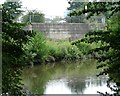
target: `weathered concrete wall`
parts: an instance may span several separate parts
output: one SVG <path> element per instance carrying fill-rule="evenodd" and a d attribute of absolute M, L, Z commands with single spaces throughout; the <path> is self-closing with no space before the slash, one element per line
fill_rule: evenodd
<path fill-rule="evenodd" d="M 33 31 L 34 30 L 36 30 L 44 33 L 47 37 L 47 38 L 56 39 L 73 39 L 82 38 L 86 32 L 90 31 L 91 29 L 90 25 L 89 24 L 81 23 L 62 23 L 58 24 L 46 23 L 32 23 L 32 24 L 31 28 L 30 26 L 26 28 L 28 29 L 31 29 L 32 26 Z"/>

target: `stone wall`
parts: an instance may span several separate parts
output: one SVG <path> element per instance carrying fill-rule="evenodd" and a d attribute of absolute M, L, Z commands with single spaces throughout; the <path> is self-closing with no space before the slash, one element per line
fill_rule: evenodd
<path fill-rule="evenodd" d="M 32 29 L 40 32 L 43 32 L 47 38 L 56 39 L 70 39 L 74 40 L 75 39 L 82 38 L 86 32 L 90 31 L 91 29 L 90 24 L 82 23 L 61 23 L 57 24 L 47 23 L 32 23 Z M 31 26 L 25 28 L 30 29 L 31 29 Z"/>

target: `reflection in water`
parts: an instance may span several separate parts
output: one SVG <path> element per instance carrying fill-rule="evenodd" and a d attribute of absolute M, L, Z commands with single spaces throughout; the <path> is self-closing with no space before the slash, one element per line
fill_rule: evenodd
<path fill-rule="evenodd" d="M 70 88 L 67 86 L 67 82 L 68 83 L 66 79 L 62 79 L 58 80 L 53 80 L 49 81 L 46 85 L 46 88 L 44 94 L 71 94 Z"/>
<path fill-rule="evenodd" d="M 98 91 L 104 92 L 106 91 L 110 92 L 110 90 L 106 87 L 106 83 L 107 77 L 96 77 L 96 75 L 98 72 L 98 70 L 96 70 L 96 64 L 94 60 L 87 60 L 85 61 L 80 62 L 82 61 L 67 63 L 63 62 L 59 63 L 61 62 L 55 64 L 51 64 L 36 66 L 32 68 L 28 68 L 24 70 L 23 75 L 23 82 L 26 88 L 27 89 L 31 91 L 32 93 L 47 94 L 94 94 Z"/>
<path fill-rule="evenodd" d="M 111 90 L 107 88 L 105 84 L 106 84 L 107 77 L 106 79 L 106 77 L 102 78 L 91 77 L 89 78 L 88 76 L 89 79 L 86 78 L 86 80 L 81 80 L 78 78 L 76 78 L 76 80 L 73 79 L 69 81 L 70 80 L 65 79 L 65 78 L 57 80 L 50 80 L 46 85 L 45 91 L 44 94 L 97 94 L 97 90 L 98 91 L 105 93 L 107 90 L 107 92 L 111 92 Z"/>

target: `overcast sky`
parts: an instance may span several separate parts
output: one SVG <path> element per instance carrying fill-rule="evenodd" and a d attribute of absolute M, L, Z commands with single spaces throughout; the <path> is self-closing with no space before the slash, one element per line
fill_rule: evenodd
<path fill-rule="evenodd" d="M 27 7 L 28 11 L 30 9 L 35 9 L 39 10 L 45 14 L 45 15 L 50 17 L 51 16 L 64 16 L 65 14 L 65 12 L 67 8 L 69 5 L 67 0 L 19 0 L 22 1 L 22 4 L 25 9 L 27 9 L 24 7 Z M 0 0 L 0 4 L 1 4 L 6 0 Z"/>

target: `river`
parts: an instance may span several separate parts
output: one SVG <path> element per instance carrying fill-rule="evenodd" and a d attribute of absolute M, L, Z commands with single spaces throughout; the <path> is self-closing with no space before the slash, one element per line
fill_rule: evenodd
<path fill-rule="evenodd" d="M 109 88 L 106 86 L 106 82 L 108 78 L 109 77 L 104 76 L 98 77 L 95 76 L 101 71 L 97 69 L 96 68 L 96 64 L 95 60 L 90 60 L 91 59 L 82 61 L 66 62 L 61 62 L 46 64 L 38 65 L 31 68 L 25 68 L 23 72 L 22 78 L 23 78 L 24 87 L 31 92 L 35 94 L 97 94 L 97 90 L 98 91 L 105 93 L 103 92 L 111 92 Z"/>

